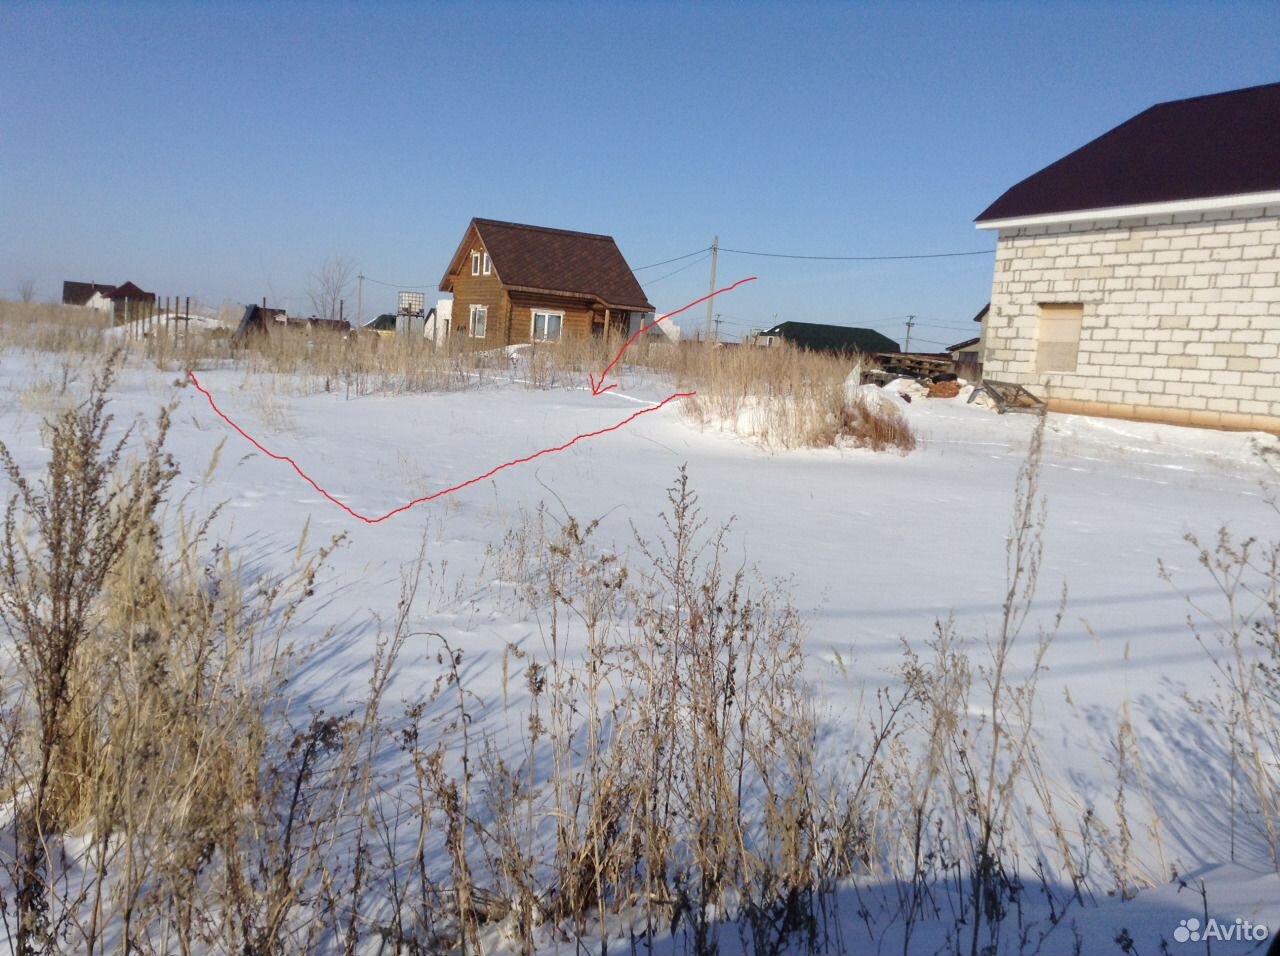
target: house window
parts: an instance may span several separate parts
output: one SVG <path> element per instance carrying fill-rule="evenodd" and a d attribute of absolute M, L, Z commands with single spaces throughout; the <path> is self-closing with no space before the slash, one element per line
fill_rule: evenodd
<path fill-rule="evenodd" d="M 482 258 L 482 274 L 487 276 L 491 274 L 491 262 L 489 254 L 485 252 Z"/>
<path fill-rule="evenodd" d="M 474 338 L 485 338 L 486 334 L 487 318 L 487 307 L 478 305 L 472 305 L 470 309 L 470 335 Z"/>
<path fill-rule="evenodd" d="M 1040 308 L 1036 354 L 1036 372 L 1073 372 L 1077 370 L 1079 345 L 1084 307 L 1080 304 L 1042 304 Z"/>
<path fill-rule="evenodd" d="M 471 273 L 473 276 L 477 276 L 481 274 L 481 253 L 478 251 L 473 251 L 471 255 Z"/>
<path fill-rule="evenodd" d="M 561 337 L 563 318 L 563 313 L 533 310 L 532 339 L 536 342 L 558 342 Z"/>

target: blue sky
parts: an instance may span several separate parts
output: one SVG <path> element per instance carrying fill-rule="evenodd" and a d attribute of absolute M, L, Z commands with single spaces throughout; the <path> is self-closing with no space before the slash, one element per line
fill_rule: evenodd
<path fill-rule="evenodd" d="M 472 215 L 612 234 L 634 268 L 705 248 L 717 233 L 726 248 L 807 255 L 899 255 L 994 249 L 992 236 L 974 231 L 972 219 L 1007 187 L 1155 102 L 1280 80 L 1280 3 L 861 3 L 65 4 L 6 2 L 0 11 L 0 295 L 14 295 L 20 280 L 34 279 L 38 299 L 57 297 L 63 279 L 133 281 L 160 294 L 191 295 L 213 304 L 262 298 L 305 311 L 308 277 L 328 256 L 346 256 L 370 277 L 404 285 L 437 284 Z M 786 318 L 876 327 L 901 340 L 905 315 L 918 315 L 917 339 L 939 345 L 965 337 L 990 288 L 991 255 L 869 264 L 773 259 L 725 253 L 720 260 L 721 285 L 751 274 L 761 278 L 718 302 L 727 337 Z M 637 272 L 661 313 L 706 293 L 709 263 L 697 257 Z M 365 318 L 394 306 L 394 289 L 365 284 Z"/>

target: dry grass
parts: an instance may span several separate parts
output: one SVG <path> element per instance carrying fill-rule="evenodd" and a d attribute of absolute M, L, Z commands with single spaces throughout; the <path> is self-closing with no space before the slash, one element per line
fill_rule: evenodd
<path fill-rule="evenodd" d="M 19 348 L 42 352 L 81 355 L 100 355 L 103 350 L 102 331 L 112 326 L 110 316 L 98 311 L 79 307 L 16 302 L 0 300 L 0 348 Z"/>
<path fill-rule="evenodd" d="M 409 336 L 381 337 L 371 333 L 338 334 L 304 328 L 276 328 L 247 342 L 233 342 L 232 329 L 183 332 L 161 324 L 145 337 L 124 340 L 131 353 L 171 371 L 238 365 L 249 378 L 269 377 L 272 391 L 284 380 L 303 393 L 337 392 L 350 396 L 468 390 L 498 381 L 512 381 L 536 389 L 588 387 L 588 376 L 598 375 L 615 360 L 627 339 L 616 336 L 519 347 L 514 353 L 456 335 L 445 348 Z M 714 348 L 642 338 L 626 351 L 624 364 L 612 374 L 615 381 L 625 372 L 632 384 L 654 378 L 673 379 L 677 388 L 698 393 L 682 404 L 685 414 L 700 425 L 724 428 L 775 448 L 825 447 L 847 443 L 878 450 L 910 451 L 915 442 L 908 424 L 889 404 L 845 399 L 844 382 L 862 366 L 853 360 L 811 353 L 784 346 L 768 348 Z M 0 303 L 0 343 L 34 350 L 88 355 L 104 349 L 101 333 L 110 323 L 89 310 Z"/>
<path fill-rule="evenodd" d="M 770 348 L 745 347 L 716 349 L 656 346 L 647 352 L 658 368 L 666 358 L 678 383 L 697 390 L 697 395 L 685 402 L 686 413 L 701 424 L 723 427 L 776 448 L 827 447 L 846 442 L 878 451 L 893 449 L 906 452 L 915 448 L 915 438 L 905 418 L 890 402 L 875 402 L 846 390 L 846 381 L 860 381 L 864 361 L 808 352 L 784 345 Z"/>
<path fill-rule="evenodd" d="M 882 892 L 887 910 L 864 918 L 888 921 L 910 953 L 916 925 L 946 911 L 956 922 L 948 953 L 1039 952 L 1064 912 L 1088 898 L 1090 856 L 1100 854 L 1123 892 L 1135 878 L 1123 787 L 1142 757 L 1127 715 L 1116 737 L 1119 823 L 1108 832 L 1089 813 L 1071 830 L 1038 749 L 1036 688 L 1052 633 L 1029 630 L 1041 564 L 1044 515 L 1039 486 L 1040 430 L 1015 488 L 1002 613 L 982 653 L 942 624 L 924 655 L 906 651 L 898 684 L 879 693 L 846 764 L 820 769 L 817 722 L 803 678 L 803 623 L 781 588 L 730 564 L 723 525 L 708 524 L 683 470 L 671 488 L 661 536 L 634 542 L 635 564 L 594 540 L 599 525 L 537 512 L 514 529 L 490 557 L 540 637 L 503 655 L 504 706 L 519 713 L 510 747 L 479 729 L 487 705 L 468 689 L 462 651 L 431 634 L 440 679 L 397 718 L 385 713 L 387 686 L 408 637 L 424 560 L 411 564 L 372 658 L 367 693 L 349 711 L 291 720 L 287 695 L 303 653 L 289 638 L 327 548 L 280 580 L 250 582 L 201 523 L 163 509 L 175 469 L 163 451 L 164 416 L 133 462 L 107 437 L 106 378 L 48 423 L 54 457 L 41 481 L 5 461 L 14 490 L 0 556 L 6 666 L 0 698 L 0 774 L 16 839 L 0 847 L 0 917 L 22 953 L 477 953 L 499 938 L 525 954 L 565 939 L 597 952 L 625 931 L 638 951 L 670 932 L 689 953 L 716 953 L 724 926 L 754 953 L 842 951 L 835 897 L 842 883 Z M 1223 666 L 1215 709 L 1255 715 L 1231 742 L 1240 760 L 1275 745 L 1275 618 L 1262 618 L 1251 614 L 1209 642 Z M 1226 537 L 1200 554 L 1230 600 L 1246 566 L 1270 583 L 1272 604 L 1280 561 Z M 1272 766 L 1245 767 L 1265 813 L 1276 782 Z M 1038 927 L 1021 911 L 1031 880 L 1054 919 Z M 1253 639 L 1267 640 L 1271 655 L 1255 662 L 1246 652 Z"/>

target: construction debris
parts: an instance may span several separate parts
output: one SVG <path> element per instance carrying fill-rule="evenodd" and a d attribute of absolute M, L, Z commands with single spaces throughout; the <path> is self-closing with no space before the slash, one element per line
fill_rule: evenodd
<path fill-rule="evenodd" d="M 994 381 L 986 378 L 967 399 L 971 403 L 981 395 L 987 396 L 1000 414 L 1010 411 L 1043 414 L 1046 409 L 1045 402 L 1018 384 Z"/>
<path fill-rule="evenodd" d="M 962 387 L 959 381 L 955 380 L 935 382 L 928 386 L 926 397 L 931 398 L 944 398 L 948 399 L 958 397 Z"/>

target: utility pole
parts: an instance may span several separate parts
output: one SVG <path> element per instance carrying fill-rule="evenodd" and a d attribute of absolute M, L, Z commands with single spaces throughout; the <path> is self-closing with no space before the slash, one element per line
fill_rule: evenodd
<path fill-rule="evenodd" d="M 914 324 L 915 315 L 908 315 L 906 325 L 906 336 L 903 349 L 904 353 L 910 353 L 910 347 L 911 331 Z"/>
<path fill-rule="evenodd" d="M 715 329 L 713 342 L 719 342 L 720 336 L 720 328 L 722 321 L 718 312 L 714 318 L 714 323 Z"/>
<path fill-rule="evenodd" d="M 713 240 L 711 260 L 710 285 L 709 292 L 714 293 L 716 289 L 719 244 L 718 235 Z M 709 298 L 707 305 L 707 318 L 704 338 L 708 341 L 712 341 L 714 314 L 714 299 Z"/>
<path fill-rule="evenodd" d="M 365 277 L 362 272 L 358 274 L 358 289 L 357 312 L 357 318 L 356 327 L 360 329 L 363 325 L 363 314 L 362 310 L 363 294 L 363 284 Z"/>

